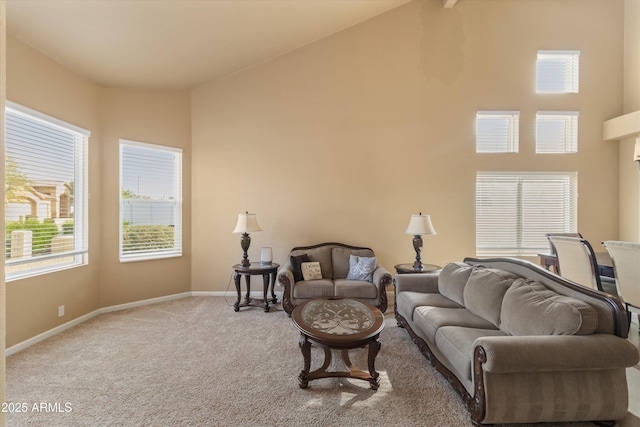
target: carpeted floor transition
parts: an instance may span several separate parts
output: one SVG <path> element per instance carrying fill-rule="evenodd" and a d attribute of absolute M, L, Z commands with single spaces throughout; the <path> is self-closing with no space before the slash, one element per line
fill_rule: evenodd
<path fill-rule="evenodd" d="M 189 297 L 101 315 L 9 357 L 7 361 L 7 401 L 25 406 L 28 411 L 7 413 L 7 426 L 386 426 L 471 426 L 470 418 L 461 401 L 448 384 L 428 363 L 403 329 L 398 327 L 390 307 L 385 316 L 386 325 L 381 335 L 382 348 L 376 360 L 376 368 L 380 375 L 380 388 L 373 392 L 366 381 L 332 378 L 313 381 L 305 391 L 298 387 L 297 376 L 303 364 L 298 345 L 298 332 L 279 304 L 269 314 L 258 308 L 245 308 L 236 313 L 224 297 Z M 366 367 L 365 349 L 352 350 L 352 360 L 356 366 Z M 315 349 L 312 368 L 319 366 L 323 356 Z M 581 427 L 593 425 L 586 423 L 571 423 L 563 426 Z"/>

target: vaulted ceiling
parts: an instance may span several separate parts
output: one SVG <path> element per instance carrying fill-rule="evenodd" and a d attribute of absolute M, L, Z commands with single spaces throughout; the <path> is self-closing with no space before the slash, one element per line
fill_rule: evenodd
<path fill-rule="evenodd" d="M 9 34 L 53 59 L 82 76 L 106 87 L 192 88 L 284 54 L 407 3 L 412 0 L 93 0 L 89 1 L 67 0 L 6 0 L 7 30 Z M 452 7 L 456 0 L 443 0 L 443 7 Z"/>

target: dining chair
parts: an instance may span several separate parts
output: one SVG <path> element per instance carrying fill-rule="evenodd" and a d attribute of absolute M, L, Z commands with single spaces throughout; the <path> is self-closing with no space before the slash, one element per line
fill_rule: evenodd
<path fill-rule="evenodd" d="M 612 260 L 618 289 L 619 295 L 627 310 L 629 323 L 631 320 L 631 311 L 636 312 L 640 323 L 640 243 L 617 241 L 604 241 L 602 244 L 608 252 Z"/>
<path fill-rule="evenodd" d="M 556 236 L 548 236 L 552 249 L 556 254 L 558 262 L 558 274 L 568 279 L 584 286 L 616 296 L 618 295 L 615 279 L 602 276 L 600 276 L 595 254 L 591 245 L 586 239 L 578 237 Z"/>
<path fill-rule="evenodd" d="M 550 245 L 550 254 L 555 255 L 556 255 L 555 249 L 554 246 L 549 239 L 552 236 L 572 237 L 579 238 L 583 238 L 583 236 L 578 232 L 573 233 L 571 232 L 559 232 L 557 233 L 546 233 L 545 235 L 549 241 Z"/>

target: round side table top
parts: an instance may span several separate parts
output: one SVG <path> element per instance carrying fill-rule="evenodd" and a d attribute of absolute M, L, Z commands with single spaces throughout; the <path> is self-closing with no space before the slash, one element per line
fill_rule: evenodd
<path fill-rule="evenodd" d="M 251 262 L 249 266 L 244 266 L 241 264 L 235 264 L 232 268 L 239 273 L 254 274 L 259 274 L 272 272 L 277 270 L 280 266 L 280 265 L 276 263 L 265 264 L 258 262 Z"/>
<path fill-rule="evenodd" d="M 405 264 L 400 264 L 393 266 L 396 270 L 397 274 L 425 273 L 435 271 L 441 269 L 442 267 L 437 265 L 429 264 L 423 264 L 421 269 L 417 270 L 413 268 L 413 263 L 403 263 Z"/>

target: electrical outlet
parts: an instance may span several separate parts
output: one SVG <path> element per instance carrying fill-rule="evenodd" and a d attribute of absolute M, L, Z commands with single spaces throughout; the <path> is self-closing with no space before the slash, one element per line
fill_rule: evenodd
<path fill-rule="evenodd" d="M 65 306 L 63 305 L 58 307 L 58 317 L 60 317 L 64 316 L 65 312 Z"/>

